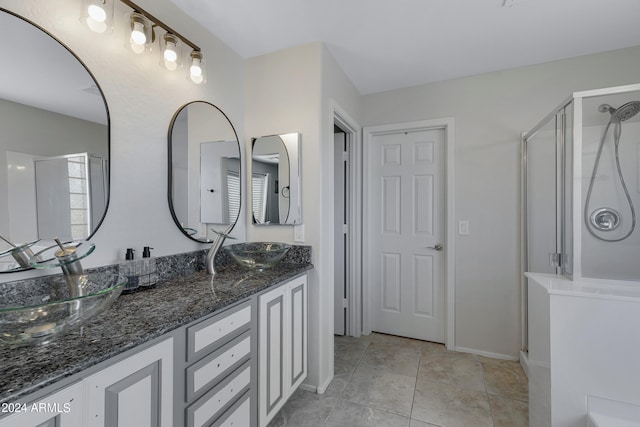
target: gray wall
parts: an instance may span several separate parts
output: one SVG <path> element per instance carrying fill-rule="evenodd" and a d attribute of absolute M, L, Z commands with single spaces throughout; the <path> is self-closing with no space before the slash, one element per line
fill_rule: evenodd
<path fill-rule="evenodd" d="M 574 91 L 629 84 L 640 83 L 640 47 L 626 49 L 442 82 L 363 96 L 364 126 L 447 117 L 455 117 L 456 147 L 455 167 L 456 203 L 455 221 L 470 220 L 470 235 L 456 237 L 456 344 L 458 348 L 498 355 L 515 357 L 520 347 L 520 242 L 519 238 L 520 218 L 519 200 L 520 160 L 520 134 L 531 128 Z"/>

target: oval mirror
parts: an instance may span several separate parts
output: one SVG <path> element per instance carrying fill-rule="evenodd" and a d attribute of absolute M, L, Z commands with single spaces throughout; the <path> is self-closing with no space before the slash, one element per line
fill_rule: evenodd
<path fill-rule="evenodd" d="M 31 248 L 33 252 L 50 245 L 37 241 L 58 238 L 62 240 L 80 240 L 90 238 L 99 226 L 106 212 L 109 194 L 109 117 L 106 102 L 97 83 L 85 66 L 72 52 L 42 29 L 4 9 L 0 9 L 0 37 L 8 42 L 4 44 L 2 65 L 0 73 L 0 166 L 8 172 L 0 175 L 0 236 L 5 239 L 0 242 L 0 272 L 23 270 L 9 254 L 11 247 L 7 241 L 18 246 L 35 242 Z"/>
<path fill-rule="evenodd" d="M 226 115 L 214 105 L 203 101 L 195 101 L 180 108 L 173 118 L 169 130 L 169 187 L 168 196 L 170 209 L 174 220 L 182 232 L 190 238 L 200 242 L 209 242 L 215 239 L 214 230 L 227 229 L 229 225 L 235 225 L 239 216 L 241 199 L 241 170 L 240 147 L 237 135 L 234 128 Z"/>
<path fill-rule="evenodd" d="M 252 213 L 253 223 L 259 225 L 290 225 L 301 224 L 301 203 L 300 154 L 300 133 L 295 133 L 276 135 L 264 136 L 253 139 L 252 155 Z"/>

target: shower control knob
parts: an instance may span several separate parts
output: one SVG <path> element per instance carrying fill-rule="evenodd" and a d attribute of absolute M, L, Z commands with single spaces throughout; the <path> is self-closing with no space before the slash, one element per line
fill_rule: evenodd
<path fill-rule="evenodd" d="M 438 251 L 442 251 L 443 247 L 442 244 L 438 243 L 433 246 L 428 246 L 427 249 L 432 249 Z"/>

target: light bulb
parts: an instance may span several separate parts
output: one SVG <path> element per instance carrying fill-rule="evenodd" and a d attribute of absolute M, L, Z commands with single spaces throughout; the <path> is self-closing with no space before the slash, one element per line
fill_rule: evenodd
<path fill-rule="evenodd" d="M 178 56 L 176 50 L 177 38 L 173 35 L 168 33 L 164 35 L 165 47 L 163 55 L 165 60 L 169 62 L 176 62 Z"/>
<path fill-rule="evenodd" d="M 107 29 L 107 12 L 103 3 L 99 1 L 93 1 L 87 8 L 86 24 L 93 32 L 100 33 L 104 33 Z"/>
<path fill-rule="evenodd" d="M 136 44 L 139 45 L 144 45 L 146 42 L 146 36 L 144 30 L 144 26 L 142 22 L 134 21 L 133 26 L 133 28 L 131 34 L 131 41 Z"/>
<path fill-rule="evenodd" d="M 164 54 L 164 59 L 170 62 L 175 62 L 177 59 L 177 54 L 175 51 L 175 47 L 169 47 L 169 46 L 165 49 Z"/>
<path fill-rule="evenodd" d="M 192 66 L 191 64 L 190 72 L 193 77 L 198 77 L 202 75 L 202 71 L 199 60 L 194 60 Z"/>
<path fill-rule="evenodd" d="M 91 4 L 88 8 L 88 15 L 93 21 L 98 22 L 105 22 L 107 16 L 106 12 L 102 6 L 95 4 Z"/>

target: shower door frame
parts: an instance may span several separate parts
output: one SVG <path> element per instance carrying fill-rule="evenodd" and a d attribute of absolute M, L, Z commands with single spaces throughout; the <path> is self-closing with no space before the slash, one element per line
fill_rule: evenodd
<path fill-rule="evenodd" d="M 564 207 L 566 167 L 565 157 L 566 151 L 565 140 L 566 108 L 573 102 L 571 97 L 563 102 L 528 132 L 522 134 L 521 141 L 522 152 L 521 161 L 521 218 L 522 222 L 521 233 L 521 264 L 522 268 L 521 275 L 521 332 L 522 340 L 521 351 L 526 353 L 528 349 L 528 291 L 527 280 L 524 273 L 529 271 L 529 253 L 528 246 L 529 242 L 528 221 L 528 181 L 527 177 L 529 164 L 528 148 L 530 143 L 536 143 L 531 141 L 539 131 L 554 120 L 555 145 L 555 164 L 554 168 L 555 174 L 555 246 L 554 250 L 562 259 L 564 252 L 563 244 L 564 240 L 564 228 L 562 224 L 566 213 Z M 555 274 L 562 272 L 564 263 L 555 266 Z M 560 115 L 560 124 L 557 122 Z"/>

